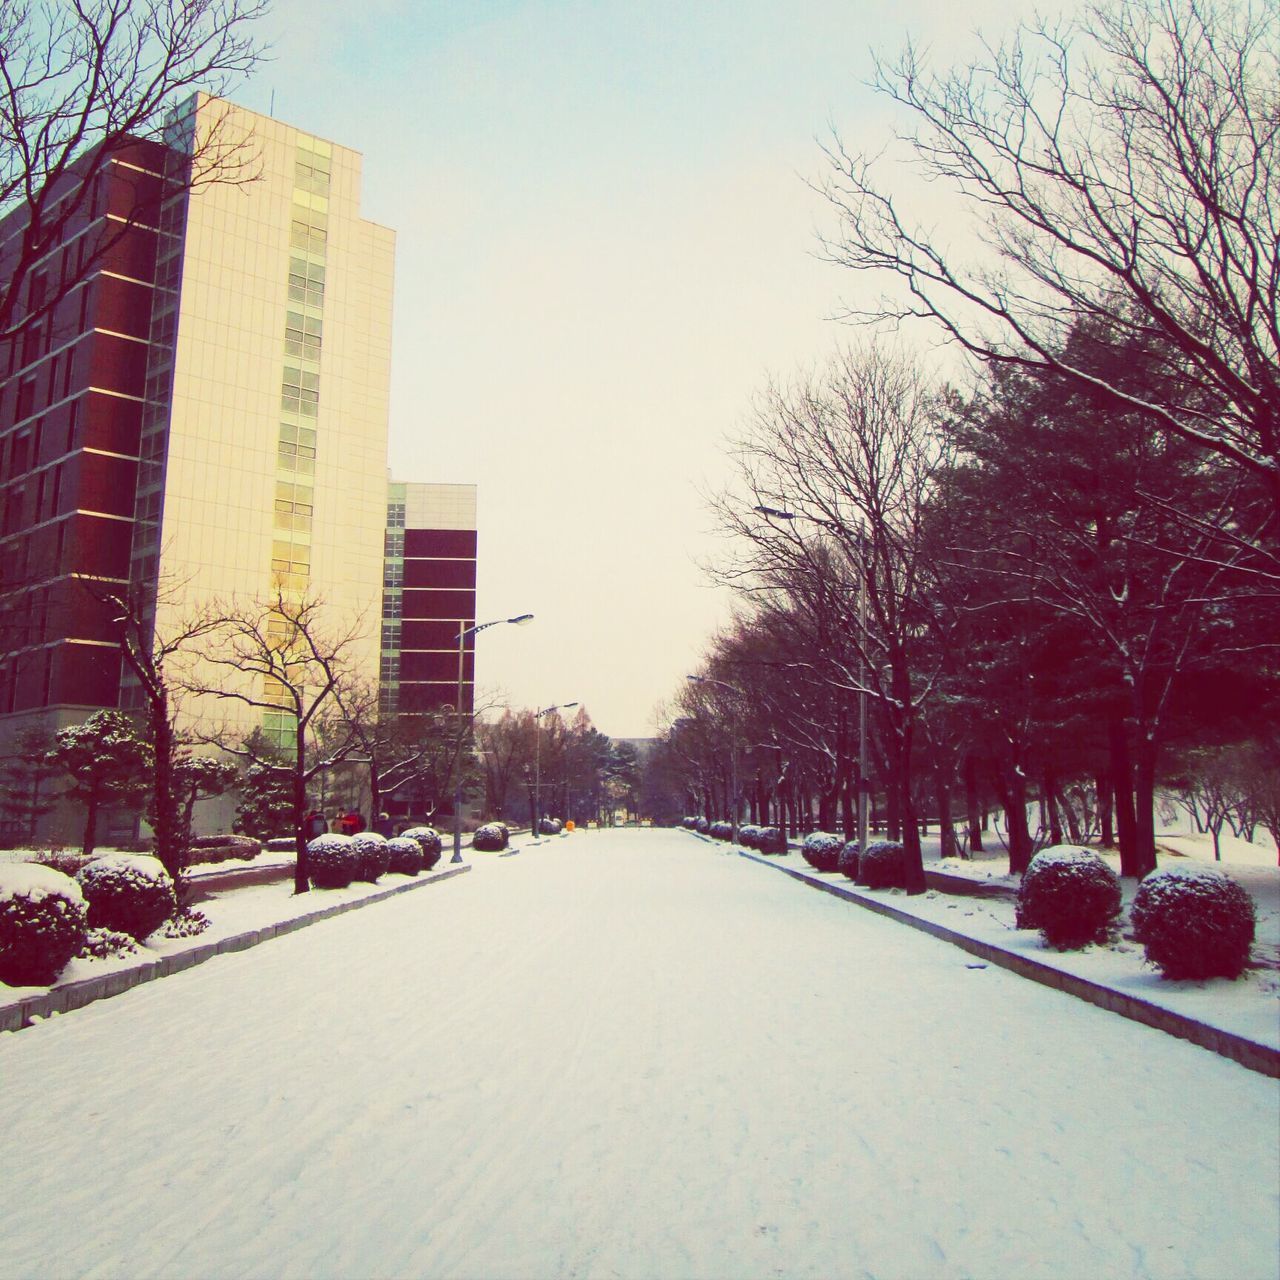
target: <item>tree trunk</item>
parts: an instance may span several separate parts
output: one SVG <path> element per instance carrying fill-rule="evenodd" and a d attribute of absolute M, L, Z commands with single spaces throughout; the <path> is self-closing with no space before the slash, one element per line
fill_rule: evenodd
<path fill-rule="evenodd" d="M 887 781 L 885 790 L 886 812 L 885 816 L 887 832 L 887 838 L 892 841 L 899 841 L 902 836 L 902 811 L 901 790 L 897 778 L 891 775 Z"/>
<path fill-rule="evenodd" d="M 295 895 L 309 892 L 309 870 L 307 862 L 307 837 L 305 827 L 306 817 L 305 730 L 299 718 L 295 739 L 295 758 L 293 763 L 292 796 L 296 856 L 295 869 Z"/>
<path fill-rule="evenodd" d="M 855 839 L 858 830 L 855 800 L 855 783 L 850 766 L 844 772 L 841 783 L 840 798 L 841 820 L 845 842 Z"/>
<path fill-rule="evenodd" d="M 1112 716 L 1109 726 L 1109 740 L 1111 759 L 1111 783 L 1120 857 L 1121 876 L 1140 876 L 1139 861 L 1137 855 L 1133 784 L 1133 773 L 1125 724 L 1119 716 Z"/>
<path fill-rule="evenodd" d="M 1032 842 L 1028 827 L 1026 811 L 1027 801 L 1025 776 L 1015 767 L 1007 781 L 1005 809 L 1011 873 L 1020 874 L 1026 871 L 1031 858 Z"/>
<path fill-rule="evenodd" d="M 379 765 L 376 756 L 371 755 L 369 766 L 370 822 L 371 827 L 380 817 L 383 807 Z"/>
<path fill-rule="evenodd" d="M 153 746 L 153 809 L 156 854 L 170 876 L 181 901 L 182 855 L 177 809 L 177 798 L 173 790 L 174 737 L 167 707 L 167 697 L 153 695 L 150 705 L 151 730 Z"/>
<path fill-rule="evenodd" d="M 1047 814 L 1051 845 L 1056 846 L 1063 844 L 1063 834 L 1058 802 L 1056 779 L 1051 769 L 1046 768 L 1043 775 L 1042 792 L 1042 808 Z"/>
<path fill-rule="evenodd" d="M 1155 785 L 1159 750 L 1158 745 L 1148 733 L 1139 738 L 1134 770 L 1135 868 L 1134 874 L 1140 878 L 1156 869 L 1155 830 Z"/>
<path fill-rule="evenodd" d="M 1105 847 L 1113 847 L 1115 842 L 1113 819 L 1112 791 L 1109 776 L 1100 772 L 1095 779 L 1096 798 L 1099 818 L 1101 844 Z"/>
<path fill-rule="evenodd" d="M 909 785 L 907 783 L 901 787 L 901 825 L 904 863 L 904 886 L 907 893 L 912 895 L 924 893 L 927 888 L 924 872 L 919 826 Z"/>
<path fill-rule="evenodd" d="M 96 833 L 98 813 L 100 805 L 98 790 L 96 785 L 89 793 L 86 799 L 86 820 L 82 844 L 82 853 L 87 856 L 92 854 L 96 846 Z"/>
<path fill-rule="evenodd" d="M 968 845 L 970 853 L 983 851 L 982 838 L 983 816 L 979 802 L 977 763 L 972 753 L 966 753 L 963 770 L 968 831 Z"/>
<path fill-rule="evenodd" d="M 819 793 L 819 801 L 818 824 L 820 831 L 834 831 L 835 824 L 836 798 L 838 784 L 833 784 L 832 788 L 824 788 Z"/>
<path fill-rule="evenodd" d="M 935 772 L 935 788 L 940 828 L 940 838 L 941 856 L 945 858 L 958 856 L 960 852 L 952 825 L 951 794 L 949 780 L 941 768 Z"/>

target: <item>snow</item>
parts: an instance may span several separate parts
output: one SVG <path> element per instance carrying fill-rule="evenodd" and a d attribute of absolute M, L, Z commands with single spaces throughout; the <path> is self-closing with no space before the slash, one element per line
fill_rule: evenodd
<path fill-rule="evenodd" d="M 3 1276 L 805 1277 L 1224 1277 L 1274 1280 L 1280 1241 L 1280 1099 L 1274 1082 L 1203 1050 L 996 969 L 971 967 L 972 956 L 680 832 L 590 832 L 524 849 L 522 858 L 479 860 L 471 873 L 427 891 L 405 894 L 0 1038 L 0 1184 L 16 1191 L 0 1202 Z"/>
<path fill-rule="evenodd" d="M 61 896 L 84 905 L 84 899 L 80 887 L 74 879 L 51 868 L 32 863 L 0 863 L 0 900 L 20 897 L 36 902 L 53 895 Z M 0 991 L 4 991 L 4 985 L 0 983 Z"/>
<path fill-rule="evenodd" d="M 1250 892 L 1255 902 L 1257 924 L 1252 954 L 1256 967 L 1237 980 L 1169 981 L 1145 964 L 1143 947 L 1132 939 L 1128 915 L 1138 885 L 1131 879 L 1122 880 L 1121 940 L 1110 946 L 1093 945 L 1078 951 L 1058 952 L 1044 945 L 1037 930 L 1017 930 L 1015 898 L 963 897 L 932 890 L 918 897 L 891 891 L 862 889 L 839 874 L 814 872 L 794 852 L 771 860 L 820 882 L 839 884 L 843 889 L 881 901 L 890 901 L 896 909 L 1133 996 L 1263 1044 L 1280 1048 L 1280 871 L 1272 867 L 1217 865 Z M 981 860 L 938 859 L 936 838 L 928 849 L 926 868 L 1016 891 L 1020 877 L 1008 875 L 1008 857 L 986 857 Z M 1110 851 L 1097 852 L 1116 871 L 1119 859 Z M 777 877 L 785 886 L 790 877 Z"/>

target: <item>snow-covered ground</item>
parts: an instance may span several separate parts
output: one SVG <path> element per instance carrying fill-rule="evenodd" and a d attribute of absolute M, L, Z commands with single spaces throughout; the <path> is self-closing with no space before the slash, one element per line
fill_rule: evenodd
<path fill-rule="evenodd" d="M 413 882 L 414 877 L 387 873 L 375 884 L 357 882 L 345 888 L 295 895 L 291 877 L 274 883 L 221 889 L 195 902 L 196 908 L 208 917 L 210 925 L 203 933 L 189 938 L 167 939 L 155 933 L 134 952 L 110 958 L 80 958 L 72 960 L 59 975 L 58 986 L 121 970 L 163 956 L 198 948 L 231 936 L 263 928 L 340 903 L 376 895 L 388 889 Z M 47 990 L 42 987 L 12 987 L 0 981 L 0 1006 Z M 235 862 L 206 866 L 209 871 L 268 864 Z M 448 866 L 447 859 L 432 872 L 415 878 L 423 881 L 439 874 Z M 0 1278 L 4 1274 L 0 1258 Z"/>
<path fill-rule="evenodd" d="M 1192 1277 L 1274 1280 L 1280 1248 L 1280 1095 L 1276 1083 L 1210 1053 L 972 960 L 965 953 L 673 831 L 588 832 L 488 861 L 444 886 L 396 897 L 0 1039 L 0 1274 L 5 1277 L 286 1276 L 575 1277 L 579 1276 Z"/>

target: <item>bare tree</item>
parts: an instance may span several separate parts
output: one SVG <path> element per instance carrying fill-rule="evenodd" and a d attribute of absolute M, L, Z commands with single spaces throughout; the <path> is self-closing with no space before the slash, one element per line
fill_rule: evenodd
<path fill-rule="evenodd" d="M 947 400 L 903 357 L 869 345 L 843 353 L 819 380 L 766 393 L 750 433 L 734 450 L 739 483 L 714 503 L 722 528 L 738 537 L 742 553 L 722 574 L 748 591 L 781 594 L 817 629 L 815 673 L 832 688 L 874 699 L 883 714 L 907 857 L 909 890 L 922 893 L 925 887 L 911 776 L 921 707 L 930 697 L 941 663 L 924 641 L 938 621 L 930 602 L 931 567 L 926 534 L 928 504 L 952 450 L 941 428 Z M 823 632 L 841 637 L 838 644 L 822 643 Z"/>
<path fill-rule="evenodd" d="M 1261 544 L 1272 572 L 1280 523 L 1280 244 L 1280 10 L 1272 3 L 1221 3 L 1216 0 L 1106 0 L 1067 22 L 1022 26 L 1008 44 L 987 47 L 981 60 L 943 74 L 930 73 L 914 46 L 893 61 L 877 61 L 875 87 L 907 110 L 913 127 L 902 136 L 917 173 L 954 191 L 973 214 L 979 250 L 971 258 L 947 231 L 919 223 L 879 180 L 876 158 L 847 150 L 837 136 L 826 152 L 831 165 L 824 191 L 840 217 L 840 229 L 824 242 L 828 258 L 842 266 L 896 278 L 897 290 L 851 315 L 882 320 L 926 319 L 978 358 L 1054 373 L 1112 396 L 1117 406 L 1147 412 L 1162 427 L 1253 476 L 1269 496 L 1269 525 Z M 1155 397 L 1102 375 L 1068 339 L 1084 319 L 1112 343 L 1152 352 L 1161 362 Z"/>
<path fill-rule="evenodd" d="M 95 271 L 122 233 L 137 219 L 153 220 L 161 191 L 154 179 L 138 177 L 132 208 L 116 207 L 87 246 L 89 251 L 46 272 L 45 261 L 66 242 L 69 230 L 92 221 L 102 211 L 98 180 L 119 157 L 140 156 L 139 148 L 158 143 L 178 164 L 162 163 L 169 192 L 213 181 L 242 181 L 253 175 L 255 159 L 246 143 L 217 122 L 196 139 L 178 111 L 197 89 L 220 95 L 253 70 L 262 56 L 250 28 L 268 10 L 268 0 L 11 0 L 0 8 L 0 218 L 0 341 L 49 319 L 64 296 Z"/>
<path fill-rule="evenodd" d="M 176 621 L 168 631 L 156 629 L 154 607 L 157 593 L 132 589 L 105 592 L 95 588 L 90 593 L 115 609 L 121 657 L 136 681 L 144 711 L 148 738 L 151 746 L 152 794 L 150 813 L 157 855 L 176 884 L 180 885 L 189 824 L 186 820 L 185 790 L 176 775 L 182 742 L 176 722 L 182 686 L 172 669 L 194 653 L 196 646 L 219 627 L 222 621 L 213 609 L 200 610 Z M 162 599 L 173 593 L 159 592 Z"/>
<path fill-rule="evenodd" d="M 288 776 L 292 787 L 292 813 L 296 848 L 295 893 L 308 892 L 306 815 L 308 782 L 353 752 L 358 746 L 356 735 L 347 732 L 320 753 L 313 752 L 320 715 L 341 701 L 352 682 L 351 655 L 362 635 L 359 621 L 335 630 L 328 625 L 324 600 L 313 594 L 297 595 L 278 587 L 267 599 L 217 608 L 218 622 L 200 653 L 201 663 L 185 680 L 190 692 L 243 704 L 275 719 L 271 734 L 288 755 L 285 763 L 254 759 Z M 253 748 L 234 730 L 203 734 L 205 739 L 241 757 L 253 757 Z"/>

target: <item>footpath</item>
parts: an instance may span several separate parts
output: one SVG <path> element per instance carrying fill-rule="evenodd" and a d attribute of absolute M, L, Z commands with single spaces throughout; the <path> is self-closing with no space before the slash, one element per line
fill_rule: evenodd
<path fill-rule="evenodd" d="M 696 838 L 811 887 L 953 944 L 987 964 L 991 964 L 1205 1048 L 1270 1077 L 1280 1078 L 1280 973 L 1260 965 L 1237 981 L 1170 982 L 1144 966 L 1141 946 L 1126 936 L 1111 946 L 1092 946 L 1079 951 L 1059 952 L 1045 947 L 1037 931 L 1016 929 L 1013 923 L 1015 890 L 1008 884 L 931 865 L 925 871 L 930 890 L 924 895 L 907 895 L 900 890 L 873 890 L 858 886 L 841 874 L 816 872 L 791 849 L 784 855 L 762 855 L 701 836 Z"/>
<path fill-rule="evenodd" d="M 387 875 L 377 884 L 356 883 L 343 890 L 314 890 L 304 895 L 292 894 L 292 861 L 218 869 L 192 875 L 194 901 L 212 920 L 207 932 L 187 939 L 150 940 L 138 953 L 102 960 L 74 959 L 64 970 L 59 981 L 49 988 L 12 988 L 0 982 L 0 1032 L 16 1030 L 209 961 L 219 955 L 241 951 L 345 913 L 470 872 L 470 863 L 446 864 L 417 876 Z"/>

